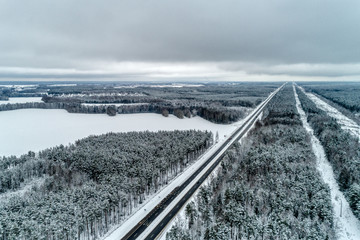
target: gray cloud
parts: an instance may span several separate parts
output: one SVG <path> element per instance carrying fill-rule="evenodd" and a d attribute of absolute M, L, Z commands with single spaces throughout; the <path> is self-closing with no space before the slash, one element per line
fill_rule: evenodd
<path fill-rule="evenodd" d="M 354 76 L 360 76 L 360 64 L 311 64 L 307 63 L 297 64 L 278 64 L 280 65 L 264 64 L 249 63 L 239 62 L 228 62 L 219 64 L 219 68 L 225 71 L 232 72 L 240 71 L 245 72 L 248 74 L 267 75 L 277 75 L 300 76 L 308 77 L 315 76 L 331 77 Z"/>
<path fill-rule="evenodd" d="M 160 63 L 215 62 L 221 65 L 220 69 L 230 70 L 231 66 L 223 67 L 229 62 L 235 63 L 242 70 L 250 74 L 285 74 L 305 76 L 319 75 L 328 76 L 337 76 L 353 74 L 358 71 L 345 67 L 342 71 L 341 64 L 360 64 L 360 1 L 354 0 L 337 1 L 333 0 L 309 0 L 297 1 L 281 0 L 257 1 L 221 0 L 223 1 L 193 0 L 177 1 L 173 0 L 127 1 L 66 0 L 58 1 L 36 0 L 38 1 L 0 0 L 0 66 L 7 67 L 40 68 L 75 68 L 82 71 L 102 70 L 96 63 L 147 62 Z M 324 66 L 334 66 L 338 66 L 336 72 Z M 114 73 L 101 73 L 110 76 Z M 98 74 L 91 73 L 95 78 Z M 67 75 L 56 73 L 60 76 Z"/>

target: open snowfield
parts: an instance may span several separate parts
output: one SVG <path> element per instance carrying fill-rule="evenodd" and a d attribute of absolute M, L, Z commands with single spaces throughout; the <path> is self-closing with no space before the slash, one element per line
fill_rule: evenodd
<path fill-rule="evenodd" d="M 313 94 L 311 93 L 305 92 L 303 88 L 299 88 L 306 94 L 308 98 L 314 102 L 318 108 L 326 112 L 331 117 L 335 119 L 340 125 L 342 129 L 346 130 L 351 134 L 359 139 L 360 142 L 360 126 L 352 120 L 347 117 L 335 108 L 331 106 Z"/>
<path fill-rule="evenodd" d="M 198 117 L 179 119 L 172 115 L 166 118 L 159 114 L 146 113 L 136 114 L 120 114 L 114 117 L 110 117 L 105 114 L 81 114 L 69 113 L 65 110 L 51 109 L 20 109 L 22 110 L 6 111 L 0 112 L 0 131 L 1 135 L 0 142 L 0 156 L 19 155 L 27 153 L 30 150 L 36 152 L 43 149 L 61 144 L 67 145 L 74 142 L 78 139 L 86 137 L 93 134 L 101 134 L 109 132 L 118 132 L 141 131 L 147 130 L 151 131 L 166 130 L 183 130 L 192 129 L 213 131 L 214 135 L 218 131 L 220 139 L 229 134 L 240 124 L 238 123 L 227 125 L 215 124 Z"/>
<path fill-rule="evenodd" d="M 312 148 L 317 160 L 317 168 L 320 173 L 323 180 L 329 186 L 331 194 L 331 199 L 333 207 L 334 217 L 334 224 L 336 235 L 339 240 L 360 240 L 360 224 L 359 220 L 355 217 L 350 208 L 348 203 L 345 198 L 343 194 L 339 189 L 339 187 L 335 179 L 332 168 L 326 157 L 325 152 L 323 147 L 317 138 L 313 135 L 313 130 L 309 124 L 308 124 L 306 115 L 302 108 L 295 89 L 294 87 L 294 92 L 296 100 L 296 106 L 301 118 L 304 127 L 311 137 Z"/>
<path fill-rule="evenodd" d="M 20 103 L 37 102 L 42 102 L 41 97 L 16 97 L 12 98 L 8 98 L 10 99 L 7 101 L 0 101 L 0 105 L 2 104 L 6 104 L 10 103 L 11 104 Z"/>
<path fill-rule="evenodd" d="M 119 106 L 130 106 L 143 105 L 147 105 L 150 103 L 126 103 L 128 104 L 120 103 L 82 103 L 82 105 L 87 106 L 112 106 L 110 105 Z"/>

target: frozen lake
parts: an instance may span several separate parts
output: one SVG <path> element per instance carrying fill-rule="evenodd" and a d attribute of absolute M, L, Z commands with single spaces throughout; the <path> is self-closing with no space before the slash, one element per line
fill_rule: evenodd
<path fill-rule="evenodd" d="M 19 103 L 36 102 L 42 102 L 41 97 L 12 97 L 14 98 L 9 98 L 9 100 L 7 101 L 0 101 L 0 105 L 3 104 L 8 104 L 8 103 L 12 104 Z"/>
<path fill-rule="evenodd" d="M 109 132 L 145 131 L 172 130 L 176 129 L 183 130 L 192 129 L 213 131 L 214 136 L 217 130 L 221 139 L 230 133 L 237 127 L 239 123 L 228 125 L 215 124 L 198 117 L 179 119 L 172 115 L 166 118 L 159 114 L 143 113 L 145 114 L 119 114 L 113 118 L 105 114 L 79 114 L 69 113 L 64 110 L 50 109 L 20 109 L 22 110 L 6 111 L 0 112 L 0 156 L 19 155 L 27 153 L 30 150 L 36 152 L 43 149 L 61 144 L 67 145 L 74 142 L 78 139 L 86 137 L 93 134 L 101 134 Z"/>

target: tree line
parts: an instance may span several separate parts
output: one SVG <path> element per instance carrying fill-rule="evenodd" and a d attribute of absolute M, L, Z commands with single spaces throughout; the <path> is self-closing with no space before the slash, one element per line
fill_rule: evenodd
<path fill-rule="evenodd" d="M 360 112 L 360 89 L 359 85 L 353 84 L 352 85 L 346 84 L 342 84 L 342 85 L 314 87 L 308 87 L 306 88 L 321 96 L 331 101 L 336 103 L 341 106 L 353 112 Z"/>
<path fill-rule="evenodd" d="M 114 116 L 118 114 L 145 113 L 153 113 L 162 114 L 166 116 L 169 114 L 173 114 L 179 118 L 198 116 L 215 123 L 219 123 L 228 124 L 239 120 L 244 117 L 245 113 L 241 110 L 235 110 L 217 106 L 204 106 L 203 104 L 200 106 L 190 106 L 176 105 L 169 103 L 148 103 L 136 105 L 125 105 L 121 106 L 109 105 L 85 105 L 75 102 L 53 102 L 37 102 L 6 104 L 0 105 L 0 111 L 5 111 L 30 108 L 49 109 L 64 109 L 71 113 L 103 114 L 107 114 L 110 116 Z"/>
<path fill-rule="evenodd" d="M 179 118 L 199 116 L 209 121 L 216 123 L 228 124 L 239 120 L 244 117 L 245 113 L 240 107 L 247 108 L 252 108 L 258 105 L 278 84 L 250 83 L 225 83 L 217 84 L 206 84 L 200 87 L 186 87 L 178 88 L 166 87 L 158 88 L 145 85 L 140 85 L 135 87 L 129 86 L 118 88 L 112 84 L 78 84 L 70 87 L 64 86 L 55 86 L 39 84 L 37 87 L 27 89 L 20 91 L 10 88 L 5 88 L 0 91 L 0 97 L 18 97 L 41 96 L 44 103 L 13 104 L 0 106 L 0 111 L 28 108 L 57 109 L 64 109 L 71 113 L 107 114 L 114 117 L 116 114 L 137 113 L 155 113 L 164 115 L 173 114 Z M 112 103 L 114 104 L 121 103 L 125 106 L 107 105 Z M 95 106 L 85 105 L 82 103 L 99 104 Z"/>

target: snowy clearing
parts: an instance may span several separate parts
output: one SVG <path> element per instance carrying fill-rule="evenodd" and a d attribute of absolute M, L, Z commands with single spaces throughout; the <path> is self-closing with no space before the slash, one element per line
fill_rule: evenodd
<path fill-rule="evenodd" d="M 334 217 L 334 225 L 336 234 L 338 239 L 343 240 L 356 240 L 360 239 L 360 224 L 359 220 L 355 217 L 350 208 L 348 203 L 340 190 L 333 173 L 332 167 L 328 161 L 326 157 L 325 152 L 321 144 L 317 138 L 313 135 L 313 130 L 307 121 L 306 115 L 301 106 L 298 96 L 296 92 L 295 86 L 293 85 L 296 102 L 296 106 L 301 118 L 304 127 L 311 137 L 311 142 L 313 151 L 316 157 L 317 163 L 317 168 L 321 175 L 323 180 L 329 186 L 331 194 L 331 199 L 333 207 Z"/>
<path fill-rule="evenodd" d="M 45 181 L 47 177 L 48 176 L 43 176 L 45 177 L 37 178 L 33 179 L 29 181 L 23 183 L 21 188 L 14 191 L 8 191 L 0 194 L 0 205 L 3 201 L 3 203 L 9 201 L 10 198 L 14 196 L 22 196 L 27 192 L 34 186 L 41 186 Z"/>
<path fill-rule="evenodd" d="M 44 102 L 41 99 L 41 97 L 15 97 L 13 98 L 9 98 L 9 100 L 5 101 L 0 101 L 0 105 L 5 104 L 13 104 L 20 103 L 37 102 Z"/>
<path fill-rule="evenodd" d="M 6 111 L 0 112 L 0 130 L 1 134 L 0 143 L 0 156 L 19 155 L 24 154 L 31 150 L 36 152 L 41 150 L 61 144 L 66 145 L 74 142 L 79 139 L 95 134 L 101 134 L 109 132 L 118 132 L 141 131 L 176 130 L 187 130 L 191 129 L 212 131 L 214 134 L 218 131 L 220 139 L 229 134 L 240 124 L 238 123 L 227 125 L 215 124 L 199 117 L 180 119 L 172 115 L 165 117 L 159 114 L 146 113 L 132 114 L 119 114 L 111 118 L 105 114 L 81 114 L 69 113 L 65 110 L 51 109 L 20 109 L 22 110 Z"/>
<path fill-rule="evenodd" d="M 59 95 L 57 94 L 50 94 L 47 96 L 55 96 L 60 98 L 64 98 L 81 97 L 106 97 L 113 96 L 111 97 L 129 96 L 136 96 L 134 97 L 146 96 L 145 94 L 141 93 L 124 93 L 111 92 L 107 93 L 78 93 L 66 94 L 64 93 Z"/>
<path fill-rule="evenodd" d="M 35 88 L 39 86 L 37 85 L 18 85 L 14 84 L 16 85 L 0 85 L 0 88 L 14 88 L 16 92 L 17 91 L 21 91 L 27 89 L 25 90 L 31 89 L 35 89 Z"/>
<path fill-rule="evenodd" d="M 89 106 L 108 106 L 112 105 L 117 106 L 130 106 L 143 105 L 147 105 L 150 103 L 126 103 L 128 104 L 122 103 L 83 103 L 80 105 Z"/>
<path fill-rule="evenodd" d="M 331 117 L 335 119 L 340 125 L 342 129 L 346 130 L 351 134 L 359 139 L 360 142 L 360 126 L 350 119 L 344 115 L 339 111 L 335 108 L 331 106 L 313 94 L 311 93 L 306 93 L 304 89 L 300 87 L 301 90 L 306 94 L 308 98 L 314 102 L 318 108 L 326 112 Z"/>
<path fill-rule="evenodd" d="M 77 86 L 77 84 L 51 84 L 46 86 L 50 87 L 70 87 Z"/>
<path fill-rule="evenodd" d="M 170 87 L 174 88 L 191 87 L 200 87 L 205 86 L 202 84 L 177 84 L 173 83 L 175 84 L 155 84 L 151 85 L 141 84 L 132 85 L 118 86 L 113 87 L 118 89 L 125 88 L 131 88 L 144 87 L 161 88 L 170 88 Z"/>

